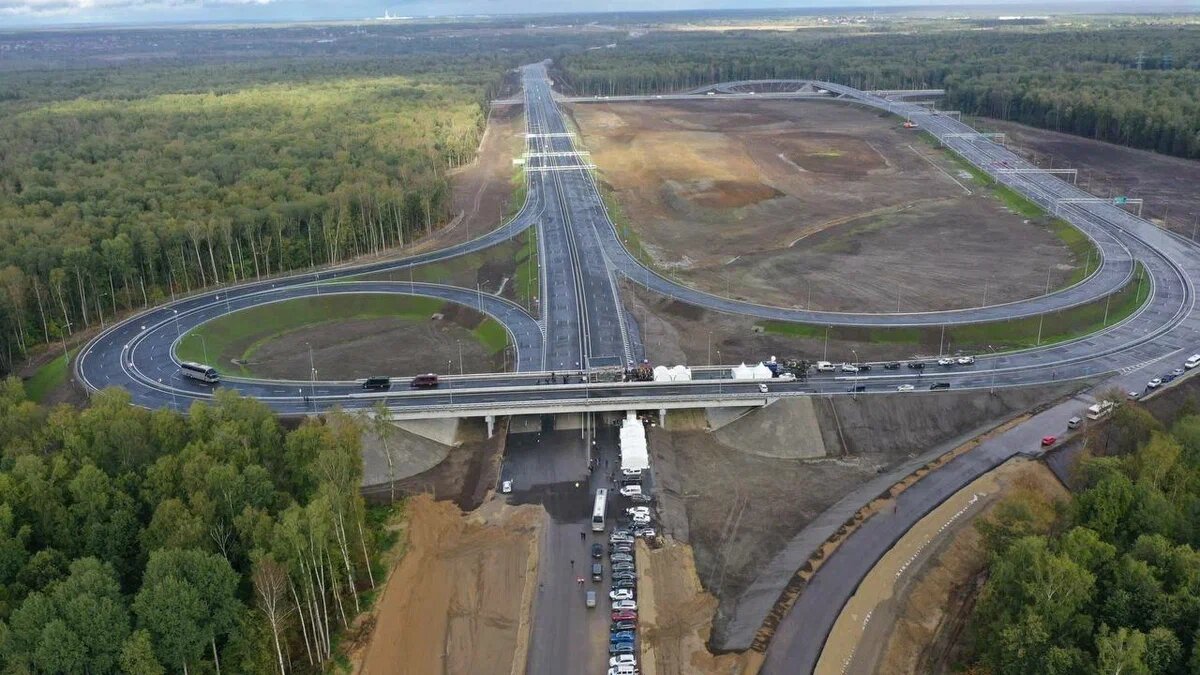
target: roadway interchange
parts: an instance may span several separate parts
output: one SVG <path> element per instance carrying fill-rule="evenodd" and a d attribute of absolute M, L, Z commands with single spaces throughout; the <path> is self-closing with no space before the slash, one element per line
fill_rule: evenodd
<path fill-rule="evenodd" d="M 555 100 L 542 63 L 522 68 L 526 115 L 528 199 L 519 214 L 500 228 L 464 244 L 410 258 L 316 272 L 209 292 L 150 310 L 105 330 L 84 348 L 75 365 L 78 379 L 91 389 L 118 386 L 129 389 L 137 405 L 186 409 L 192 401 L 212 396 L 212 388 L 178 375 L 172 345 L 192 328 L 223 314 L 259 304 L 331 292 L 383 292 L 431 296 L 479 308 L 506 326 L 513 340 L 517 374 L 445 377 L 437 390 L 365 393 L 355 382 L 279 382 L 226 377 L 220 386 L 260 398 L 282 414 L 304 414 L 335 407 L 364 408 L 385 397 L 389 408 L 408 415 L 483 414 L 528 409 L 553 402 L 555 409 L 595 409 L 603 400 L 630 406 L 675 398 L 692 400 L 763 399 L 755 384 L 714 382 L 715 371 L 692 383 L 652 385 L 634 383 L 550 388 L 542 384 L 547 372 L 575 372 L 637 360 L 643 353 L 634 319 L 622 308 L 615 286 L 618 275 L 679 300 L 723 312 L 828 325 L 933 326 L 1012 318 L 1056 311 L 1106 296 L 1130 281 L 1136 259 L 1148 271 L 1144 291 L 1151 297 L 1140 311 L 1120 324 L 1073 342 L 1008 354 L 978 356 L 975 366 L 939 371 L 876 371 L 861 377 L 823 376 L 796 383 L 771 382 L 770 396 L 843 393 L 860 386 L 868 393 L 893 391 L 905 382 L 923 388 L 933 381 L 948 381 L 953 389 L 1021 385 L 1089 377 L 1136 368 L 1194 346 L 1197 326 L 1192 281 L 1200 272 L 1200 252 L 1190 243 L 1110 205 L 1064 201 L 1087 195 L 1053 176 L 1021 172 L 1034 167 L 959 122 L 916 105 L 823 82 L 776 82 L 770 86 L 818 89 L 849 102 L 884 109 L 913 120 L 981 170 L 1070 221 L 1094 240 L 1102 251 L 1103 262 L 1088 279 L 1055 293 L 1007 304 L 940 312 L 883 314 L 821 312 L 766 306 L 723 298 L 680 285 L 645 268 L 625 250 Z M 447 286 L 355 281 L 356 276 L 449 259 L 482 250 L 531 228 L 538 228 L 541 269 L 540 319 L 497 297 Z M 727 100 L 763 83 L 718 84 L 692 94 L 697 100 Z"/>

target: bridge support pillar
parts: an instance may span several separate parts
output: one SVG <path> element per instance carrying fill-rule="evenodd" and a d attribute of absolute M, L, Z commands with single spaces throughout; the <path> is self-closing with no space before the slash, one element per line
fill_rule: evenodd
<path fill-rule="evenodd" d="M 486 415 L 485 420 L 487 427 L 487 436 L 490 440 L 493 437 L 495 425 L 495 415 Z"/>
<path fill-rule="evenodd" d="M 667 412 L 665 408 L 659 410 L 659 428 L 665 428 L 665 419 Z"/>

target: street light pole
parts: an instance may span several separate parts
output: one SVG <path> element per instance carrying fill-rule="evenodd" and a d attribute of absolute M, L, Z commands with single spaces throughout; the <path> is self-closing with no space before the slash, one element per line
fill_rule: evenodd
<path fill-rule="evenodd" d="M 312 347 L 310 343 L 306 343 L 309 352 L 310 360 L 310 389 L 311 397 L 315 399 L 315 381 L 316 375 L 315 364 Z"/>
<path fill-rule="evenodd" d="M 855 349 L 851 348 L 854 359 L 855 372 L 853 380 L 853 389 L 852 396 L 856 399 L 858 391 L 859 372 L 858 368 L 859 364 L 859 359 Z"/>
<path fill-rule="evenodd" d="M 828 343 L 830 326 L 827 324 L 825 333 L 823 353 L 823 360 L 828 361 Z"/>
<path fill-rule="evenodd" d="M 460 376 L 464 375 L 463 364 L 462 349 L 461 340 L 456 340 L 458 348 L 459 361 L 460 365 Z"/>
<path fill-rule="evenodd" d="M 995 348 L 991 345 L 987 345 L 992 355 L 991 381 L 989 393 L 990 394 L 994 395 L 995 381 L 996 369 L 997 365 L 995 355 Z"/>

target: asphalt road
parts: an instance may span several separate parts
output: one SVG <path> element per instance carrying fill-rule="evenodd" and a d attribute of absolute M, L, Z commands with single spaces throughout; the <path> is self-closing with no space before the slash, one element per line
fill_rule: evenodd
<path fill-rule="evenodd" d="M 178 377 L 171 349 L 174 340 L 202 322 L 238 308 L 329 290 L 331 283 L 359 274 L 445 259 L 490 246 L 530 227 L 538 227 L 543 276 L 537 320 L 512 303 L 470 290 L 424 284 L 337 285 L 338 292 L 360 290 L 427 295 L 478 306 L 508 327 L 518 347 L 517 373 L 505 376 L 449 378 L 436 390 L 365 393 L 355 382 L 298 383 L 228 379 L 219 386 L 263 399 L 280 413 L 302 414 L 338 406 L 353 408 L 373 405 L 381 396 L 392 409 L 477 409 L 495 403 L 686 396 L 756 396 L 757 384 L 706 381 L 649 385 L 538 386 L 544 372 L 576 372 L 591 367 L 621 364 L 642 355 L 635 322 L 622 308 L 614 286 L 617 272 L 656 291 L 715 310 L 767 318 L 861 325 L 932 325 L 1013 317 L 1067 307 L 1096 297 L 1128 281 L 1134 258 L 1149 271 L 1144 290 L 1152 297 L 1138 314 L 1119 325 L 1074 342 L 1000 356 L 979 356 L 975 366 L 941 371 L 935 366 L 922 373 L 874 370 L 860 377 L 817 377 L 805 383 L 770 383 L 771 395 L 843 393 L 862 385 L 867 393 L 894 392 L 901 383 L 927 388 L 931 381 L 948 381 L 954 389 L 1025 385 L 1128 371 L 1183 352 L 1196 351 L 1197 323 L 1192 282 L 1200 273 L 1200 255 L 1194 245 L 1108 204 L 1059 202 L 1083 193 L 1051 176 L 999 172 L 1025 164 L 1002 147 L 977 137 L 955 136 L 968 127 L 915 105 L 886 99 L 829 83 L 814 84 L 860 103 L 908 116 L 997 179 L 1068 218 L 1091 236 L 1106 253 L 1098 271 L 1078 285 L 1040 298 L 981 308 L 914 314 L 843 314 L 768 307 L 721 298 L 680 286 L 645 269 L 623 248 L 589 171 L 584 168 L 562 114 L 555 105 L 542 63 L 523 68 L 527 128 L 529 197 L 521 212 L 503 227 L 465 244 L 407 259 L 324 271 L 208 293 L 155 309 L 108 329 L 86 346 L 76 364 L 78 378 L 92 388 L 123 386 L 140 406 L 184 408 L 211 395 L 211 387 Z M 729 92 L 763 83 L 728 83 L 715 88 Z"/>

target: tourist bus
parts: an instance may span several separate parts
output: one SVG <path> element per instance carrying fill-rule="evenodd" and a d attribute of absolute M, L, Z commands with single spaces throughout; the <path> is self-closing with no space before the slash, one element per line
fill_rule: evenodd
<path fill-rule="evenodd" d="M 605 529 L 605 517 L 607 494 L 607 489 L 603 488 L 598 488 L 596 493 L 592 517 L 592 530 L 596 532 L 603 532 Z"/>
<path fill-rule="evenodd" d="M 215 369 L 209 366 L 192 362 L 181 362 L 180 367 L 181 373 L 185 376 L 210 384 L 214 384 L 220 381 L 219 375 Z"/>

